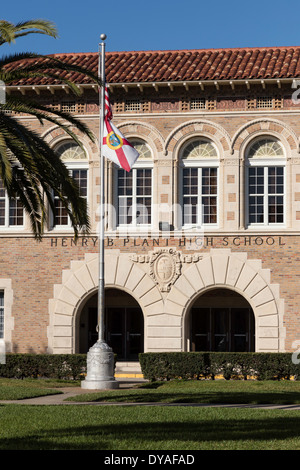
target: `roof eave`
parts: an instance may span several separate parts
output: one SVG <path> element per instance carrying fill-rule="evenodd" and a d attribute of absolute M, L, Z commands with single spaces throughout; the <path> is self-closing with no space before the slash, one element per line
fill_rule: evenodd
<path fill-rule="evenodd" d="M 254 85 L 261 85 L 263 89 L 268 85 L 275 85 L 279 88 L 284 84 L 290 83 L 292 84 L 299 80 L 300 78 L 294 77 L 288 78 L 272 78 L 260 79 L 262 78 L 248 79 L 205 80 L 167 81 L 139 82 L 119 82 L 108 83 L 108 87 L 112 91 L 115 89 L 122 88 L 127 92 L 129 89 L 138 88 L 142 93 L 145 88 L 153 87 L 157 92 L 160 88 L 168 87 L 172 92 L 175 88 L 182 87 L 187 90 L 191 87 L 199 87 L 203 90 L 207 87 L 215 87 L 218 91 L 221 86 L 229 86 L 233 89 L 237 86 L 245 86 L 249 89 Z M 8 93 L 18 91 L 24 94 L 29 91 L 35 91 L 38 95 L 43 91 L 47 91 L 54 95 L 56 91 L 64 90 L 66 93 L 70 93 L 70 88 L 66 85 L 62 84 L 50 85 L 45 84 L 41 85 L 7 85 L 6 90 Z M 82 89 L 92 89 L 98 92 L 98 86 L 95 84 L 75 84 Z"/>

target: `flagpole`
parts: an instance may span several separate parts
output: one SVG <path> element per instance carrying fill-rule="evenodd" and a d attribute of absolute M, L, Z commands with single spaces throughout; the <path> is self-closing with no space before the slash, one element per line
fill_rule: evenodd
<path fill-rule="evenodd" d="M 99 279 L 98 302 L 98 341 L 104 342 L 104 328 L 105 306 L 105 297 L 104 274 L 104 234 L 105 226 L 104 228 L 105 212 L 105 190 L 104 159 L 102 148 L 103 148 L 103 138 L 104 132 L 103 132 L 105 112 L 105 85 L 106 81 L 105 76 L 105 43 L 106 35 L 102 34 L 100 37 L 102 41 L 100 45 L 101 49 L 99 52 L 98 76 L 101 80 L 102 84 L 99 88 L 100 99 L 99 128 L 99 138 L 100 160 L 100 207 L 99 238 Z"/>
<path fill-rule="evenodd" d="M 105 43 L 106 35 L 102 34 L 100 37 L 103 42 L 99 45 L 98 58 L 98 76 L 101 80 L 101 86 L 99 86 L 99 146 L 100 168 L 100 207 L 99 214 L 100 218 L 99 225 L 99 275 L 98 298 L 98 340 L 89 350 L 87 354 L 87 372 L 85 380 L 81 382 L 81 387 L 85 389 L 117 389 L 119 385 L 114 376 L 114 354 L 112 350 L 106 343 L 104 337 L 105 290 L 104 267 L 104 243 L 105 227 L 104 223 L 105 209 L 104 205 L 105 201 L 105 190 L 104 165 L 103 144 L 105 109 Z"/>

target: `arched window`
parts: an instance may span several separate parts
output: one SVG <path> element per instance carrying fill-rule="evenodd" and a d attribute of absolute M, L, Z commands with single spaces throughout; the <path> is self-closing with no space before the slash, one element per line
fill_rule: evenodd
<path fill-rule="evenodd" d="M 146 142 L 141 139 L 131 139 L 130 142 L 139 152 L 139 158 L 129 173 L 122 169 L 117 169 L 117 226 L 149 226 L 152 222 L 152 163 L 152 154 L 150 146 Z"/>
<path fill-rule="evenodd" d="M 194 139 L 186 144 L 183 148 L 181 153 L 182 173 L 182 223 L 183 227 L 187 227 L 207 225 L 217 225 L 218 221 L 218 155 L 216 147 L 211 141 L 204 139 Z"/>
<path fill-rule="evenodd" d="M 285 159 L 283 147 L 279 141 L 270 137 L 265 137 L 257 140 L 249 146 L 247 153 L 246 177 L 247 187 L 247 217 L 249 226 L 266 226 L 284 224 L 285 220 Z"/>
<path fill-rule="evenodd" d="M 55 150 L 56 152 L 64 162 L 69 170 L 72 177 L 77 183 L 79 187 L 81 196 L 86 199 L 88 195 L 88 180 L 87 157 L 85 151 L 73 141 L 63 141 Z M 70 221 L 67 212 L 60 199 L 54 194 L 55 211 L 53 215 L 53 221 L 52 226 L 59 228 L 66 228 L 70 227 Z"/>

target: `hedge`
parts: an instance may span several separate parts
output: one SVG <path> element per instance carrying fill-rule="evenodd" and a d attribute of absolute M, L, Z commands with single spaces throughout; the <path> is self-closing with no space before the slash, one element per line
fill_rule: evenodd
<path fill-rule="evenodd" d="M 272 380 L 291 379 L 300 380 L 300 366 L 292 362 L 292 353 L 232 353 L 210 352 L 161 352 L 159 353 L 140 353 L 139 358 L 142 372 L 145 378 L 151 381 L 160 380 L 169 380 L 178 378 L 187 379 L 194 379 L 198 380 L 204 378 L 215 380 L 214 379 L 221 376 L 227 380 L 232 379 L 242 379 L 246 380 L 252 378 L 259 380 Z"/>
<path fill-rule="evenodd" d="M 16 354 L 10 353 L 6 355 L 5 364 L 0 364 L 0 377 L 7 378 L 17 378 L 21 379 L 26 378 L 45 378 L 64 379 L 79 380 L 86 372 L 86 364 L 87 358 L 86 354 L 57 354 L 53 355 L 47 354 Z"/>

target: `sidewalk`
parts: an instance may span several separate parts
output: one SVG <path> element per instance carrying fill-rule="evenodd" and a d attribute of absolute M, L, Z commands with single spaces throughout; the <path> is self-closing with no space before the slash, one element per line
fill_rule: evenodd
<path fill-rule="evenodd" d="M 0 405 L 10 404 L 41 405 L 81 405 L 104 406 L 114 405 L 115 406 L 182 406 L 205 407 L 247 408 L 294 410 L 300 410 L 300 405 L 282 405 L 264 404 L 260 405 L 246 404 L 226 404 L 218 403 L 220 404 L 182 403 L 157 403 L 153 402 L 137 403 L 97 402 L 86 402 L 64 401 L 67 399 L 78 395 L 97 392 L 97 390 L 87 390 L 80 387 L 70 388 L 71 387 L 67 387 L 59 389 L 62 393 L 58 394 L 20 400 L 0 401 Z M 119 389 L 128 389 L 145 380 L 119 380 Z"/>
<path fill-rule="evenodd" d="M 100 405 L 105 403 L 79 402 L 74 402 L 63 401 L 68 398 L 82 394 L 85 394 L 97 392 L 97 390 L 91 390 L 83 389 L 80 387 L 64 387 L 55 389 L 63 393 L 38 397 L 19 400 L 0 400 L 0 404 L 15 404 L 38 405 L 58 405 L 62 404 L 66 405 L 71 404 L 79 404 Z M 119 389 L 127 389 L 132 387 L 139 383 L 146 381 L 142 379 L 130 379 L 126 380 L 122 379 L 123 380 L 118 380 L 119 384 Z"/>

